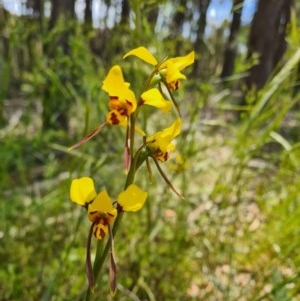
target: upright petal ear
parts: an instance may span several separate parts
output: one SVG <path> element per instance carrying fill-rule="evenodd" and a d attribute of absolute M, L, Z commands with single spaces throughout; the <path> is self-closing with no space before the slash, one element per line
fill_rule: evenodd
<path fill-rule="evenodd" d="M 102 89 L 110 95 L 114 94 L 117 90 L 121 89 L 128 88 L 128 84 L 126 84 L 124 79 L 121 67 L 118 65 L 114 65 L 109 71 L 107 76 L 103 82 Z"/>
<path fill-rule="evenodd" d="M 92 201 L 96 196 L 96 192 L 94 187 L 94 183 L 92 179 L 88 177 L 83 177 L 81 178 L 72 180 L 70 191 L 70 200 L 83 206 Z"/>
<path fill-rule="evenodd" d="M 136 48 L 126 53 L 123 57 L 124 59 L 127 57 L 132 55 L 137 57 L 149 64 L 156 66 L 158 63 L 154 56 L 152 55 L 148 49 L 142 46 L 137 48 Z"/>
<path fill-rule="evenodd" d="M 122 207 L 124 211 L 130 211 L 135 212 L 139 210 L 143 207 L 148 195 L 148 193 L 142 190 L 137 186 L 135 184 L 131 184 L 126 190 L 119 194 L 118 198 L 118 202 L 121 207 Z"/>
<path fill-rule="evenodd" d="M 106 190 L 102 190 L 97 196 L 94 201 L 90 204 L 89 209 L 89 213 L 92 212 L 105 212 L 103 213 L 114 211 L 114 208 L 112 204 L 112 201 L 108 194 Z"/>

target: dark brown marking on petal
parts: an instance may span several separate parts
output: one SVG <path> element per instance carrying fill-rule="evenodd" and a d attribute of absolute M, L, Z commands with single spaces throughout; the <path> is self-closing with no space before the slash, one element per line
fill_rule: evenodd
<path fill-rule="evenodd" d="M 111 113 L 110 118 L 112 124 L 115 125 L 119 124 L 120 122 L 120 121 L 115 113 Z"/>
<path fill-rule="evenodd" d="M 133 107 L 133 103 L 131 101 L 127 100 L 126 101 L 126 102 L 128 106 Z"/>
<path fill-rule="evenodd" d="M 169 153 L 167 152 L 165 152 L 163 156 L 164 160 L 167 161 L 169 157 Z"/>
<path fill-rule="evenodd" d="M 102 239 L 105 237 L 105 233 L 103 229 L 101 227 L 100 231 L 100 235 Z"/>
<path fill-rule="evenodd" d="M 96 238 L 100 237 L 102 240 L 105 236 L 105 232 L 100 226 L 101 223 L 97 223 L 99 224 L 95 225 L 95 229 L 94 229 L 93 233 Z"/>
<path fill-rule="evenodd" d="M 169 158 L 169 153 L 167 152 L 163 152 L 159 150 L 154 153 L 153 154 L 155 157 L 156 158 L 160 161 L 162 162 L 166 162 Z"/>
<path fill-rule="evenodd" d="M 120 115 L 124 116 L 128 116 L 128 112 L 127 108 L 123 108 L 117 111 L 121 114 Z"/>

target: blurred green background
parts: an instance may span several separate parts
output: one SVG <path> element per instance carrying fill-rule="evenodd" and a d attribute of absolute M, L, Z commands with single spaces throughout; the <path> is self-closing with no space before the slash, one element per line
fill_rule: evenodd
<path fill-rule="evenodd" d="M 300 151 L 299 136 L 300 124 L 299 101 L 300 61 L 299 2 L 290 0 L 240 0 L 158 1 L 126 0 L 121 1 L 29 0 L 25 1 L 0 1 L 0 269 L 0 300 L 84 300 L 87 283 L 84 267 L 86 242 L 89 226 L 85 211 L 69 202 L 69 188 L 72 177 L 93 176 L 99 190 L 105 188 L 116 196 L 124 185 L 122 129 L 104 130 L 92 140 L 70 153 L 66 149 L 103 121 L 107 110 L 107 95 L 101 91 L 102 82 L 112 64 L 121 64 L 126 79 L 139 88 L 146 72 L 136 60 L 122 60 L 123 54 L 135 47 L 142 45 L 150 49 L 158 59 L 188 54 L 194 48 L 197 62 L 185 72 L 189 78 L 175 94 L 183 115 L 183 133 L 177 141 L 177 153 L 162 167 L 185 197 L 182 201 L 168 188 L 154 170 L 152 185 L 147 181 L 146 170 L 139 171 L 138 183 L 149 192 L 148 205 L 136 214 L 126 214 L 115 238 L 115 249 L 118 271 L 118 289 L 115 300 L 240 300 L 272 300 L 277 301 L 300 300 Z M 94 300 L 110 300 L 107 263 L 98 280 Z M 162 123 L 161 115 L 149 112 L 143 116 L 154 129 Z M 92 249 L 94 254 L 97 246 L 94 239 Z"/>

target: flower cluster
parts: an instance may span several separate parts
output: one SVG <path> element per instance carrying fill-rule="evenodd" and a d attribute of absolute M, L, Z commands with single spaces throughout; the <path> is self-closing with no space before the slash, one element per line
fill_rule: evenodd
<path fill-rule="evenodd" d="M 110 248 L 111 259 L 110 280 L 112 293 L 116 290 L 116 273 L 113 249 L 113 234 L 112 227 L 116 230 L 117 221 L 124 212 L 141 210 L 149 194 L 134 184 L 136 173 L 142 164 L 146 163 L 150 179 L 152 174 L 149 159 L 153 160 L 158 171 L 166 183 L 177 195 L 181 196 L 176 190 L 160 166 L 160 163 L 167 161 L 171 152 L 175 150 L 175 145 L 173 141 L 181 132 L 182 125 L 180 110 L 173 96 L 173 92 L 180 88 L 180 81 L 187 78 L 181 71 L 194 62 L 194 51 L 185 56 L 166 59 L 160 62 L 144 47 L 138 47 L 125 54 L 124 58 L 135 56 L 153 68 L 151 72 L 140 95 L 136 95 L 130 87 L 130 83 L 125 81 L 121 67 L 117 64 L 111 68 L 103 82 L 102 88 L 108 95 L 108 111 L 104 122 L 74 145 L 70 149 L 77 147 L 89 140 L 101 131 L 104 127 L 120 125 L 126 128 L 124 152 L 124 164 L 126 175 L 124 191 L 120 192 L 116 201 L 112 200 L 106 190 L 96 193 L 93 180 L 89 177 L 84 177 L 72 180 L 70 191 L 70 200 L 86 208 L 88 218 L 92 224 L 89 233 L 87 247 L 86 269 L 90 287 L 93 291 L 94 285 L 94 275 L 97 275 L 97 271 L 93 270 L 90 257 L 91 238 L 92 234 L 99 240 L 103 241 L 106 235 L 110 236 L 107 244 Z M 171 125 L 155 133 L 147 134 L 147 129 L 138 128 L 138 119 L 139 111 L 146 105 L 159 109 L 163 113 L 169 112 L 173 107 L 178 116 Z M 99 255 L 102 259 L 107 255 L 105 251 Z M 143 139 L 135 139 L 136 134 L 141 135 Z M 142 140 L 138 146 L 134 144 Z"/>
<path fill-rule="evenodd" d="M 144 191 L 134 184 L 129 185 L 126 190 L 125 190 L 118 195 L 118 201 L 114 207 L 113 203 L 106 190 L 104 190 L 97 194 L 95 189 L 93 180 L 88 177 L 82 177 L 81 179 L 73 179 L 70 190 L 70 200 L 86 208 L 88 213 L 88 217 L 93 225 L 93 233 L 96 238 L 103 239 L 108 232 L 109 225 L 113 223 L 118 213 L 124 211 L 130 211 L 135 212 L 142 208 L 146 200 L 148 194 Z"/>

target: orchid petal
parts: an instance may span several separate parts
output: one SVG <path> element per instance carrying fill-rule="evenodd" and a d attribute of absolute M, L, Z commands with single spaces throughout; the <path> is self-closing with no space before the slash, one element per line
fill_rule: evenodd
<path fill-rule="evenodd" d="M 104 190 L 97 195 L 95 199 L 89 206 L 88 211 L 89 213 L 94 212 L 99 212 L 110 213 L 110 212 L 114 213 L 116 209 L 113 207 L 111 198 L 109 197 L 108 193 Z"/>
<path fill-rule="evenodd" d="M 166 79 L 167 83 L 171 83 L 179 80 L 180 79 L 186 79 L 186 76 L 180 72 L 180 71 L 176 66 L 176 65 L 171 62 L 170 61 L 167 65 L 166 74 Z"/>
<path fill-rule="evenodd" d="M 72 180 L 70 191 L 70 197 L 71 201 L 72 201 L 83 206 L 92 201 L 96 196 L 96 192 L 94 187 L 94 183 L 92 179 L 88 177 L 83 177 L 81 178 Z"/>
<path fill-rule="evenodd" d="M 137 48 L 136 48 L 126 53 L 123 57 L 124 59 L 127 57 L 132 55 L 137 57 L 149 64 L 156 66 L 158 63 L 154 56 L 150 53 L 148 49 L 142 46 Z"/>
<path fill-rule="evenodd" d="M 166 68 L 167 64 L 171 62 L 171 63 L 175 65 L 178 70 L 180 71 L 190 65 L 194 63 L 195 57 L 195 52 L 193 51 L 191 52 L 185 56 L 183 56 L 172 58 L 169 59 L 160 66 L 160 70 Z"/>
<path fill-rule="evenodd" d="M 117 93 L 115 92 L 117 91 L 122 91 L 129 88 L 127 83 L 126 85 L 123 75 L 121 67 L 118 65 L 114 65 L 109 71 L 107 76 L 103 82 L 102 89 L 110 95 L 116 96 L 121 92 Z"/>
<path fill-rule="evenodd" d="M 144 103 L 145 104 L 156 107 L 160 109 L 164 112 L 169 112 L 172 107 L 172 103 L 169 101 L 164 99 L 162 95 L 158 89 L 156 87 L 145 92 L 141 95 L 141 97 Z"/>
<path fill-rule="evenodd" d="M 119 194 L 118 198 L 118 202 L 122 207 L 124 211 L 130 211 L 135 212 L 141 209 L 143 206 L 147 198 L 148 194 L 148 193 L 142 190 L 137 186 L 135 184 L 131 184 L 127 189 Z"/>

